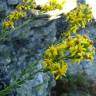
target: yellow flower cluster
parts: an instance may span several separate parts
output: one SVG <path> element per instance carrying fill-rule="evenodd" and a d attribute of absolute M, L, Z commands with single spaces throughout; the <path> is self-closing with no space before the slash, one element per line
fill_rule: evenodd
<path fill-rule="evenodd" d="M 54 74 L 56 79 L 61 78 L 63 76 L 65 76 L 68 68 L 68 66 L 66 62 L 66 60 L 70 60 L 69 59 L 75 62 L 76 63 L 80 63 L 80 61 L 85 60 L 89 60 L 89 61 L 93 60 L 93 57 L 95 53 L 95 47 L 94 49 L 93 44 L 91 40 L 86 36 L 76 35 L 76 37 L 69 37 L 60 43 L 55 45 L 53 45 L 46 50 L 45 52 L 44 59 L 44 63 L 45 69 L 49 71 L 53 74 Z"/>
<path fill-rule="evenodd" d="M 58 79 L 63 77 L 61 76 L 66 76 L 66 71 L 67 73 L 68 66 L 64 60 L 60 60 L 59 62 L 53 62 L 52 59 L 45 59 L 44 63 L 45 65 L 45 70 L 46 68 L 48 72 L 49 70 L 52 74 L 56 75 L 55 76 L 56 81 Z"/>
<path fill-rule="evenodd" d="M 25 11 L 30 10 L 30 6 L 26 5 L 17 5 L 16 9 L 17 7 L 17 9 L 23 11 L 21 10 Z"/>
<path fill-rule="evenodd" d="M 5 22 L 3 22 L 3 26 L 6 28 L 14 27 L 14 22 L 20 19 L 21 18 L 26 16 L 26 12 L 15 10 L 17 11 L 15 11 L 10 14 Z"/>
<path fill-rule="evenodd" d="M 44 59 L 44 63 L 45 69 L 49 71 L 53 74 L 54 74 L 56 79 L 62 78 L 62 76 L 65 76 L 67 71 L 68 66 L 67 65 L 63 58 L 60 57 L 64 57 L 64 53 L 62 53 L 62 49 L 63 50 L 65 46 L 61 45 L 58 46 L 56 45 L 53 46 L 52 44 L 52 46 L 48 48 L 45 52 Z"/>
<path fill-rule="evenodd" d="M 32 1 L 34 0 L 22 0 L 22 3 L 16 6 L 16 10 L 11 13 L 3 23 L 3 27 L 5 28 L 9 28 L 14 27 L 14 23 L 20 19 L 26 16 L 26 12 L 29 11 L 31 7 L 31 3 L 34 3 Z"/>
<path fill-rule="evenodd" d="M 84 36 L 79 35 L 75 35 L 77 36 L 72 38 L 73 37 L 70 37 L 65 41 L 67 45 L 67 47 L 69 51 L 69 56 L 74 62 L 78 62 L 79 63 L 83 60 L 89 60 L 90 61 L 94 59 L 95 49 L 93 45 L 93 43 L 88 37 L 84 35 Z"/>
<path fill-rule="evenodd" d="M 80 28 L 85 28 L 85 26 L 86 26 L 88 22 L 92 21 L 92 11 L 90 7 L 88 6 L 90 5 L 84 4 L 80 4 L 78 7 L 67 14 L 67 19 L 66 19 L 69 23 L 70 28 L 69 28 L 68 32 L 65 33 L 68 35 L 69 35 L 73 32 L 74 34 L 78 29 L 78 28 L 82 27 Z"/>
<path fill-rule="evenodd" d="M 49 2 L 43 6 L 41 6 L 41 9 L 44 11 L 48 11 L 52 10 L 59 9 L 61 10 L 64 6 L 64 4 L 66 0 L 49 0 Z"/>
<path fill-rule="evenodd" d="M 14 28 L 14 22 L 7 20 L 3 22 L 3 27 L 6 28 L 12 28 L 10 27 Z"/>

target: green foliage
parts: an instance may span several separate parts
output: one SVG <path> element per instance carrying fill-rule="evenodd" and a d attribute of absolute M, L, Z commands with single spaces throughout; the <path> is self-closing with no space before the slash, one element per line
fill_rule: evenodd
<path fill-rule="evenodd" d="M 62 1 L 58 0 L 49 0 L 49 2 L 43 6 L 41 6 L 41 10 L 46 11 L 54 10 L 57 9 L 61 9 L 59 10 L 63 9 L 64 5 L 64 4 L 66 0 L 60 0 Z"/>
<path fill-rule="evenodd" d="M 70 60 L 76 63 L 80 63 L 83 60 L 89 60 L 89 61 L 93 60 L 93 59 L 95 52 L 95 47 L 94 49 L 93 44 L 91 40 L 86 36 L 77 35 L 74 37 L 71 36 L 64 40 L 62 42 L 55 45 L 53 45 L 50 47 L 45 51 L 45 55 L 44 60 L 45 58 L 44 66 L 45 64 L 45 69 L 49 70 L 51 73 L 55 75 L 56 79 L 61 78 L 61 77 L 66 75 L 66 72 L 68 68 L 66 61 L 66 60 Z"/>
<path fill-rule="evenodd" d="M 14 22 L 15 22 L 21 18 L 26 16 L 26 12 L 15 10 L 17 11 L 12 12 L 8 17 L 7 19 L 3 24 L 4 28 L 8 28 L 13 27 L 14 29 Z"/>
<path fill-rule="evenodd" d="M 6 29 L 12 28 L 13 27 L 14 29 L 14 23 L 24 17 L 27 16 L 27 12 L 31 9 L 34 8 L 35 5 L 34 0 L 22 0 L 22 3 L 16 6 L 16 10 L 10 13 L 10 14 L 3 23 L 3 27 Z"/>
<path fill-rule="evenodd" d="M 70 35 L 72 33 L 76 33 L 76 31 L 80 28 L 85 28 L 85 27 L 88 23 L 89 22 L 93 21 L 92 20 L 92 11 L 90 7 L 89 6 L 89 5 L 84 4 L 80 4 L 79 6 L 67 14 L 67 19 L 66 19 L 69 23 L 69 30 L 64 34 L 66 35 Z"/>

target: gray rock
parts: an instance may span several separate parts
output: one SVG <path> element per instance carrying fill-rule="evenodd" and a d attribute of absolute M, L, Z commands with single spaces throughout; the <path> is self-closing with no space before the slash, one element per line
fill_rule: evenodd
<path fill-rule="evenodd" d="M 40 61 L 34 69 L 30 71 L 36 71 L 40 69 L 38 68 L 42 68 L 42 67 L 41 63 L 42 59 L 41 57 L 44 52 L 45 48 L 46 48 L 50 45 L 56 42 L 59 35 L 60 37 L 61 33 L 67 30 L 67 22 L 63 21 L 66 18 L 60 18 L 57 22 L 57 20 L 50 21 L 47 17 L 42 18 L 37 16 L 39 18 L 34 18 L 34 20 L 21 27 L 20 29 L 13 31 L 13 33 L 10 33 L 9 37 L 8 38 L 10 38 L 8 42 L 8 39 L 4 42 L 0 42 L 0 72 L 8 73 L 8 75 L 4 75 L 4 79 L 8 77 L 8 85 L 10 80 L 11 80 L 10 84 L 13 83 L 13 80 L 15 83 L 15 79 L 22 78 L 20 76 L 20 74 L 24 68 L 25 68 L 30 64 L 36 62 L 37 59 L 41 60 Z M 26 80 L 24 84 L 22 84 L 20 88 L 16 88 L 17 96 L 46 96 L 52 87 L 56 85 L 56 83 L 54 80 L 54 78 L 47 73 L 39 72 L 37 75 L 36 74 L 32 80 Z M 70 62 L 68 71 L 70 75 L 71 74 L 77 74 L 77 76 L 79 72 L 85 72 L 88 77 L 90 77 L 90 79 L 96 81 L 96 76 L 95 72 L 96 68 L 96 61 L 95 59 L 92 63 L 85 61 L 83 62 L 79 65 L 75 64 L 73 66 L 71 62 Z M 15 5 L 19 3 L 19 0 L 7 0 L 7 4 L 9 5 L 4 4 L 4 3 L 6 0 L 0 0 L 0 13 L 2 13 L 1 11 L 7 10 L 9 14 L 11 10 L 12 10 L 10 5 Z M 96 37 L 96 32 L 93 26 L 89 26 L 91 27 L 84 29 L 86 30 L 82 30 L 81 34 L 86 34 L 94 40 L 95 35 Z M 22 22 L 18 23 L 18 27 L 21 23 L 22 26 Z M 29 74 L 27 74 L 22 77 L 24 78 Z M 3 81 L 3 78 L 2 81 L 6 83 L 6 81 Z M 93 35 L 88 32 L 93 33 Z M 14 74 L 16 78 L 14 79 Z M 0 75 L 0 79 L 2 78 Z M 72 95 L 74 96 L 73 92 Z M 12 8 L 14 9 L 13 6 Z M 8 10 L 7 8 L 8 6 Z M 3 43 L 5 44 L 2 44 Z"/>
<path fill-rule="evenodd" d="M 4 4 L 1 4 L 0 2 L 0 12 L 6 11 L 5 10 Z"/>
<path fill-rule="evenodd" d="M 19 3 L 19 0 L 7 0 L 8 5 L 15 5 Z"/>

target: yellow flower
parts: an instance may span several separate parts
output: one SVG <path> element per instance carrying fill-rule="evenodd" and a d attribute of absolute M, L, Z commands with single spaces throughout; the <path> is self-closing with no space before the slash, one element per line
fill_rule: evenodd
<path fill-rule="evenodd" d="M 3 22 L 3 27 L 5 28 L 9 28 L 14 27 L 14 23 L 18 20 L 21 19 L 21 18 L 26 16 L 26 12 L 15 10 L 17 11 L 12 12 L 8 17 L 6 21 Z"/>
<path fill-rule="evenodd" d="M 73 38 L 69 38 L 66 40 L 67 44 L 67 48 L 72 48 L 70 47 L 74 46 L 74 40 L 71 39 Z"/>
<path fill-rule="evenodd" d="M 68 70 L 68 65 L 62 60 L 61 59 L 60 63 L 55 64 L 56 70 L 56 74 L 55 72 L 56 77 L 55 78 L 56 80 L 60 78 L 62 78 L 62 76 L 66 76 L 67 68 Z"/>
<path fill-rule="evenodd" d="M 65 47 L 66 49 L 66 43 L 64 42 L 65 43 L 59 44 L 56 46 L 58 51 L 59 49 L 60 51 L 64 49 Z"/>
<path fill-rule="evenodd" d="M 51 69 L 52 67 L 53 62 L 52 59 L 45 59 L 44 61 L 44 65 L 47 70 Z"/>
<path fill-rule="evenodd" d="M 20 0 L 24 3 L 27 3 L 31 1 L 32 2 L 34 0 Z"/>
<path fill-rule="evenodd" d="M 14 22 L 10 21 L 5 21 L 4 23 L 3 21 L 3 26 L 4 28 L 8 28 L 13 27 L 14 29 Z"/>
<path fill-rule="evenodd" d="M 22 2 L 26 3 L 28 0 L 22 0 Z"/>
<path fill-rule="evenodd" d="M 85 58 L 91 61 L 91 60 L 95 59 L 94 58 L 91 53 L 87 53 L 86 55 L 85 53 Z"/>
<path fill-rule="evenodd" d="M 58 49 L 54 46 L 52 46 L 48 48 L 45 53 L 45 56 L 49 57 L 53 57 L 57 55 L 58 55 L 57 50 Z"/>
<path fill-rule="evenodd" d="M 59 10 L 63 9 L 64 5 L 66 0 L 48 0 L 50 1 L 46 4 L 42 6 L 41 7 L 42 10 L 44 11 L 48 11 L 57 9 L 61 9 Z"/>
<path fill-rule="evenodd" d="M 92 16 L 92 11 L 90 7 L 91 6 L 89 6 L 86 4 L 80 4 L 78 7 L 71 11 L 67 14 L 67 19 L 65 20 L 69 22 L 70 29 L 69 27 L 69 30 L 64 34 L 68 36 L 72 33 L 76 33 L 76 32 L 80 27 L 85 28 L 85 27 L 89 21 L 90 22 L 91 22 L 93 17 Z"/>
<path fill-rule="evenodd" d="M 30 10 L 30 6 L 26 4 L 27 5 L 18 5 L 15 7 L 19 10 L 26 11 Z"/>

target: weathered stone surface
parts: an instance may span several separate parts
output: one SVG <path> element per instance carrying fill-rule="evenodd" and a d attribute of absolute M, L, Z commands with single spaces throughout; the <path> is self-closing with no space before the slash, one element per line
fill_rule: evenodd
<path fill-rule="evenodd" d="M 12 83 L 14 83 L 14 74 L 18 80 L 19 77 L 20 79 L 20 74 L 22 70 L 22 69 L 26 68 L 27 65 L 33 63 L 31 62 L 35 62 L 38 57 L 39 60 L 43 60 L 42 59 L 41 57 L 43 53 L 45 48 L 50 45 L 57 41 L 62 32 L 66 31 L 67 27 L 67 22 L 65 21 L 65 17 L 59 18 L 61 19 L 49 21 L 47 17 L 41 18 L 39 16 L 38 20 L 37 18 L 27 24 L 20 29 L 13 31 L 14 32 L 9 34 L 11 35 L 7 37 L 9 38 L 3 42 L 0 42 L 0 90 L 3 89 L 4 85 L 8 85 Z M 51 78 L 50 77 L 47 73 L 45 74 L 42 72 L 36 75 L 33 80 L 29 80 L 24 83 L 21 87 L 16 89 L 17 93 L 17 95 L 15 94 L 17 96 L 46 96 L 46 95 L 52 86 L 50 84 L 55 85 L 55 81 Z M 73 74 L 78 75 L 79 72 L 85 72 L 88 79 L 92 80 L 94 86 L 96 79 L 96 73 L 95 75 L 96 65 L 95 66 L 96 61 L 96 57 L 92 63 L 85 61 L 80 63 L 82 64 L 78 65 L 74 64 L 69 64 L 69 74 Z M 12 11 L 14 8 L 11 6 L 11 7 L 9 6 L 8 5 L 15 5 L 19 3 L 19 0 L 7 0 L 7 2 L 6 4 L 6 0 L 0 0 L 0 19 L 4 20 L 2 18 L 6 12 L 4 11 L 8 11 L 7 13 L 10 12 L 12 7 Z M 89 27 L 88 27 L 80 32 L 82 34 L 86 34 L 92 39 L 95 41 L 96 31 L 93 25 Z M 35 70 L 36 70 L 42 67 L 40 62 L 38 65 Z M 73 96 L 75 95 L 72 92 Z M 91 88 L 95 89 L 94 87 Z M 19 25 L 19 23 L 17 24 L 18 25 Z M 22 26 L 22 23 L 20 23 L 21 24 Z M 40 87 L 35 87 L 38 86 Z M 53 81 L 54 83 L 52 83 Z"/>
<path fill-rule="evenodd" d="M 19 0 L 7 0 L 8 5 L 15 5 L 19 3 Z"/>
<path fill-rule="evenodd" d="M 4 65 L 9 75 L 8 77 L 10 78 L 10 84 L 14 84 L 16 79 L 22 78 L 20 76 L 21 71 L 27 67 L 27 65 L 32 64 L 34 61 L 35 63 L 37 59 L 41 61 L 42 59 L 41 57 L 44 52 L 44 49 L 51 44 L 53 44 L 56 40 L 56 31 L 57 33 L 56 26 L 56 22 L 54 21 L 48 21 L 48 19 L 45 19 L 40 17 L 40 18 L 37 19 L 37 18 L 32 21 L 33 22 L 27 22 L 29 23 L 25 26 L 19 29 L 12 32 L 8 37 L 5 41 L 1 42 L 0 47 L 0 65 L 1 63 L 4 68 Z M 49 88 L 50 90 L 51 85 L 55 85 L 54 79 L 52 79 L 47 73 L 39 72 L 38 72 L 32 80 L 26 80 L 24 84 L 19 88 L 16 89 L 17 93 L 17 95 L 15 96 L 46 96 L 48 93 Z M 36 66 L 32 71 L 36 71 L 40 70 L 41 67 L 42 69 L 42 62 L 39 63 L 41 64 L 37 64 L 37 68 Z M 24 79 L 28 74 L 26 74 L 25 77 L 23 76 Z M 54 83 L 48 83 L 50 82 L 54 82 Z M 15 77 L 15 79 L 14 80 L 14 75 Z"/>

